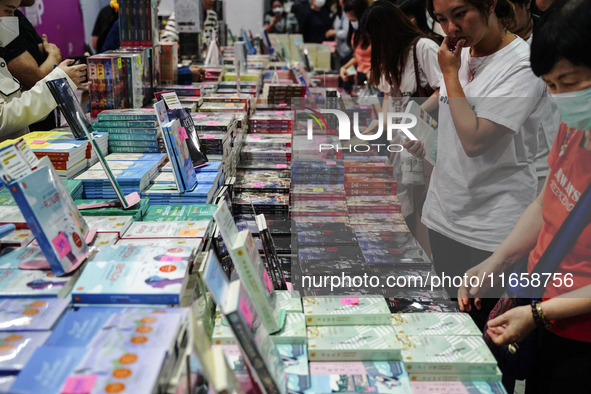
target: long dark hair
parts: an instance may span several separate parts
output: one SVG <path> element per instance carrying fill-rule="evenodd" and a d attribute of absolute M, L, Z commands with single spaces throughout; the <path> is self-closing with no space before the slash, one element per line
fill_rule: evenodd
<path fill-rule="evenodd" d="M 357 18 L 359 22 L 359 27 L 361 24 L 361 20 L 363 16 L 369 7 L 367 0 L 344 0 L 344 12 L 353 12 Z M 359 32 L 354 37 L 353 48 L 360 44 L 367 45 L 367 40 L 360 41 L 363 39 L 363 34 L 359 34 Z M 351 43 L 354 31 L 354 29 L 349 21 L 349 26 L 347 38 L 347 43 L 351 48 Z"/>
<path fill-rule="evenodd" d="M 404 14 L 410 18 L 414 17 L 416 21 L 417 26 L 423 33 L 427 34 L 431 34 L 432 30 L 432 26 L 430 26 L 427 20 L 426 7 L 426 0 L 403 0 L 397 5 Z"/>
<path fill-rule="evenodd" d="M 426 37 L 424 33 L 420 31 L 400 9 L 387 1 L 379 0 L 372 4 L 364 15 L 360 23 L 360 30 L 367 35 L 372 46 L 371 55 L 371 63 L 370 84 L 375 86 L 379 84 L 381 77 L 384 76 L 386 81 L 391 85 L 400 85 L 407 55 L 411 46 L 417 38 Z"/>

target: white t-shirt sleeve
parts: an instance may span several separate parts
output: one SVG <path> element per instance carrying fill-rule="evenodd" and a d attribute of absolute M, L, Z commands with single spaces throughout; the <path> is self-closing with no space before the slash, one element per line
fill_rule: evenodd
<path fill-rule="evenodd" d="M 535 76 L 532 71 L 528 59 L 517 62 L 508 69 L 501 78 L 496 77 L 495 81 L 489 81 L 488 93 L 487 98 L 482 98 L 476 99 L 476 105 L 475 112 L 478 118 L 487 119 L 495 123 L 503 126 L 509 129 L 511 134 L 517 134 L 525 121 L 528 119 L 543 93 L 544 87 L 543 81 Z M 515 92 L 519 92 L 517 98 Z"/>
<path fill-rule="evenodd" d="M 443 80 L 443 76 L 438 61 L 437 54 L 439 47 L 435 41 L 424 37 L 417 42 L 417 58 L 419 65 L 428 84 L 431 88 L 436 89 L 440 87 Z"/>

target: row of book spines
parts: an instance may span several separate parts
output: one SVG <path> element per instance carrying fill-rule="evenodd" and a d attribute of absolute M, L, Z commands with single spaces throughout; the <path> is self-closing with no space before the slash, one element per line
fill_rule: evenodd
<path fill-rule="evenodd" d="M 120 42 L 122 47 L 150 47 L 155 44 L 157 39 L 153 31 L 157 29 L 156 20 L 157 10 L 152 8 L 152 0 L 121 0 L 119 9 L 120 31 Z"/>

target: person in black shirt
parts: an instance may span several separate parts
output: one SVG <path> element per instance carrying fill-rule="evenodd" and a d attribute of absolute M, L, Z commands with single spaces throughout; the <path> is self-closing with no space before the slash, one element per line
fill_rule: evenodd
<path fill-rule="evenodd" d="M 310 3 L 306 0 L 298 0 L 296 1 L 295 1 L 291 8 L 291 12 L 295 15 L 298 22 L 298 31 L 302 32 L 303 28 L 303 25 L 304 17 L 306 13 L 310 8 Z"/>
<path fill-rule="evenodd" d="M 20 10 L 15 10 L 13 15 L 18 17 L 19 21 L 19 36 L 8 45 L 0 50 L 0 56 L 8 65 L 8 69 L 13 76 L 18 79 L 25 89 L 29 89 L 53 70 L 54 65 L 61 63 L 62 59 L 60 50 L 56 45 L 49 42 L 46 35 L 40 37 L 32 25 Z M 20 5 L 27 6 L 34 4 L 34 0 L 25 0 Z"/>
<path fill-rule="evenodd" d="M 19 36 L 10 43 L 6 47 L 0 48 L 0 57 L 6 62 L 8 70 L 20 83 L 24 90 L 29 90 L 39 81 L 49 74 L 54 68 L 54 66 L 62 62 L 61 50 L 54 44 L 49 42 L 46 35 L 40 37 L 33 26 L 23 13 L 19 9 L 14 9 L 14 16 L 18 17 L 19 23 Z M 50 130 L 56 127 L 56 119 L 52 111 L 47 118 L 35 124 L 30 125 L 29 129 L 32 131 L 43 131 Z M 24 0 L 19 4 L 26 7 L 34 5 L 35 0 Z"/>
<path fill-rule="evenodd" d="M 92 33 L 92 44 L 94 51 L 101 52 L 102 47 L 107 36 L 115 22 L 118 18 L 118 5 L 117 1 L 112 1 L 110 5 L 105 7 L 101 9 L 95 23 Z"/>
<path fill-rule="evenodd" d="M 305 43 L 321 43 L 327 40 L 326 36 L 326 32 L 332 28 L 334 19 L 334 15 L 331 15 L 330 9 L 326 5 L 326 0 L 313 0 L 313 3 L 310 8 L 304 15 L 302 32 Z"/>

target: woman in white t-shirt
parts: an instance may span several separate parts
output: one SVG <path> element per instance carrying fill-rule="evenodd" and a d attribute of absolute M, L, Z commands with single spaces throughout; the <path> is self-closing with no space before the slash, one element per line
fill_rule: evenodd
<path fill-rule="evenodd" d="M 385 93 L 386 100 L 390 103 L 384 106 L 384 110 L 388 112 L 403 112 L 409 100 L 420 96 L 432 95 L 432 108 L 436 108 L 438 91 L 443 78 L 437 60 L 437 53 L 439 46 L 436 41 L 428 37 L 412 23 L 410 19 L 397 7 L 388 1 L 378 0 L 372 4 L 362 17 L 360 27 L 362 34 L 368 37 L 372 46 L 371 59 L 370 84 L 376 86 Z M 394 177 L 398 182 L 398 195 L 402 208 L 402 212 L 405 217 L 413 212 L 412 197 L 408 188 L 402 184 L 401 157 L 400 153 L 395 153 L 391 156 L 395 170 Z M 401 133 L 388 143 L 400 144 L 404 143 L 404 138 Z"/>
<path fill-rule="evenodd" d="M 466 270 L 488 258 L 509 233 L 525 209 L 536 198 L 537 180 L 534 158 L 537 152 L 537 134 L 545 112 L 550 111 L 548 101 L 542 99 L 546 93 L 544 82 L 531 71 L 529 59 L 530 49 L 528 44 L 520 38 L 506 31 L 504 25 L 513 18 L 513 6 L 506 0 L 428 0 L 428 10 L 441 25 L 447 35 L 437 55 L 444 79 L 440 89 L 438 156 L 423 210 L 422 222 L 428 227 L 435 267 L 440 275 L 462 278 Z M 472 310 L 472 316 L 481 329 L 496 299 L 483 300 L 482 308 Z M 424 155 L 423 144 L 409 140 L 404 146 L 412 153 L 420 157 Z M 452 296 L 457 294 L 459 282 L 444 284 Z"/>

